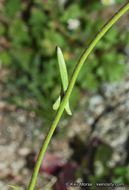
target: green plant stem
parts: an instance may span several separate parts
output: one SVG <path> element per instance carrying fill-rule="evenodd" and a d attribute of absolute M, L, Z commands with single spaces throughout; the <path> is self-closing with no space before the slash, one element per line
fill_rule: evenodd
<path fill-rule="evenodd" d="M 85 50 L 80 59 L 74 70 L 70 81 L 66 92 L 64 97 L 58 110 L 54 120 L 52 123 L 47 135 L 45 139 L 39 154 L 38 157 L 34 170 L 31 180 L 29 185 L 28 190 L 34 190 L 35 185 L 36 181 L 40 166 L 47 148 L 50 141 L 57 125 L 64 110 L 65 106 L 68 101 L 75 83 L 76 80 L 79 72 L 81 68 L 85 62 L 88 56 L 93 49 L 97 43 L 111 27 L 128 9 L 129 11 L 129 2 L 128 2 L 108 21 L 98 33 L 94 39 L 90 44 L 86 50 Z"/>

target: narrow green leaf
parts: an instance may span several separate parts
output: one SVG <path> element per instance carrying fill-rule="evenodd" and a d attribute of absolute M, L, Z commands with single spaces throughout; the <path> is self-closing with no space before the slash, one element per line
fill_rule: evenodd
<path fill-rule="evenodd" d="M 57 110 L 58 109 L 60 105 L 61 98 L 60 95 L 56 101 L 53 106 L 53 110 Z"/>
<path fill-rule="evenodd" d="M 62 51 L 61 50 L 58 46 L 57 48 L 57 56 L 59 67 L 61 78 L 63 90 L 64 93 L 67 89 L 68 85 L 68 75 L 66 66 Z M 59 96 L 59 97 L 56 101 L 53 106 L 53 109 L 56 110 L 59 108 L 61 99 L 61 96 Z M 69 101 L 68 101 L 65 107 L 65 109 L 67 113 L 67 114 L 72 115 L 72 113 L 69 106 Z"/>
<path fill-rule="evenodd" d="M 59 67 L 61 78 L 64 92 L 65 92 L 68 86 L 68 75 L 65 62 L 64 59 L 63 54 L 60 48 L 58 46 L 57 49 L 57 55 Z"/>
<path fill-rule="evenodd" d="M 7 185 L 10 187 L 16 190 L 21 190 L 17 187 L 12 185 Z"/>

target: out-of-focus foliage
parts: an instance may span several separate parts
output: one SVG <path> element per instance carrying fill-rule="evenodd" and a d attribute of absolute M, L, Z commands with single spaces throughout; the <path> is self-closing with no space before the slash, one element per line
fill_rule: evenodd
<path fill-rule="evenodd" d="M 120 166 L 122 167 L 119 166 L 113 169 L 113 173 L 112 182 L 115 183 L 121 183 L 126 184 L 126 185 L 129 189 L 129 165 L 125 165 L 127 166 Z"/>
<path fill-rule="evenodd" d="M 103 4 L 101 0 L 80 0 L 76 1 L 66 0 L 0 0 L 0 63 L 3 67 L 7 67 L 9 71 L 6 84 L 10 96 L 5 98 L 10 101 L 35 112 L 43 117 L 43 120 L 52 121 L 53 112 L 51 107 L 59 95 L 60 91 L 61 83 L 57 60 L 55 49 L 57 45 L 60 46 L 64 53 L 65 60 L 70 77 L 75 66 L 80 56 L 89 43 L 100 29 L 108 18 L 110 11 L 110 7 Z M 125 75 L 126 63 L 126 57 L 124 51 L 125 46 L 129 43 L 129 32 L 123 29 L 124 27 L 124 23 L 122 27 L 114 26 L 112 28 L 103 38 L 89 57 L 86 63 L 80 73 L 70 99 L 70 104 L 72 108 L 77 108 L 78 102 L 80 100 L 81 94 L 84 90 L 95 90 L 99 86 L 101 82 L 107 81 L 111 82 L 115 80 L 120 80 Z M 107 163 L 111 156 L 112 150 L 106 146 L 100 146 L 96 154 L 92 170 L 95 172 L 93 173 L 84 166 L 81 172 L 80 177 L 86 176 L 87 182 L 95 183 L 98 182 L 107 182 L 105 177 L 109 176 L 110 180 L 114 183 L 123 183 L 129 187 L 129 166 L 125 166 L 111 169 L 107 168 Z M 117 10 L 117 5 L 124 3 L 126 0 L 114 0 L 116 6 L 111 7 L 111 9 Z M 83 148 L 79 146 L 78 149 Z"/>
<path fill-rule="evenodd" d="M 0 38 L 7 44 L 0 49 L 0 60 L 3 66 L 7 66 L 9 68 L 10 72 L 7 78 L 7 87 L 10 92 L 9 100 L 34 111 L 48 119 L 52 118 L 52 105 L 58 96 L 59 95 L 61 82 L 60 80 L 55 49 L 57 45 L 62 48 L 70 76 L 81 54 L 105 22 L 106 19 L 103 18 L 104 13 L 110 9 L 100 1 L 96 0 L 91 1 L 91 0 L 84 1 L 84 0 L 75 1 L 59 0 L 54 1 L 48 0 L 35 0 L 29 1 L 13 0 L 7 0 L 0 3 Z M 125 57 L 123 50 L 127 43 L 129 43 L 129 35 L 126 31 L 121 33 L 120 29 L 114 26 L 99 43 L 94 52 L 90 55 L 88 60 L 81 71 L 71 97 L 72 108 L 76 108 L 80 97 L 82 90 L 95 90 L 102 81 L 109 81 L 120 80 L 124 73 L 126 67 L 125 64 Z M 124 0 L 120 1 L 116 1 L 116 6 L 119 2 L 124 3 Z"/>

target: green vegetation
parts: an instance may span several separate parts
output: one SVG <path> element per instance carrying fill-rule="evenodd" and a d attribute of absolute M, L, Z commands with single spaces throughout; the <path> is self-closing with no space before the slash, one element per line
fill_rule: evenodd
<path fill-rule="evenodd" d="M 60 46 L 63 51 L 68 71 L 70 76 L 78 60 L 79 55 L 81 54 L 85 46 L 87 46 L 96 33 L 100 30 L 101 26 L 105 23 L 105 19 L 101 17 L 102 11 L 106 12 L 108 7 L 97 1 L 86 1 L 80 0 L 77 5 L 76 2 L 54 1 L 49 0 L 46 2 L 39 0 L 27 1 L 13 0 L 7 0 L 4 9 L 0 11 L 0 16 L 1 20 L 0 27 L 0 37 L 6 40 L 6 46 L 0 50 L 0 58 L 2 65 L 8 67 L 10 71 L 7 77 L 7 87 L 11 95 L 5 98 L 11 103 L 15 103 L 24 108 L 35 111 L 40 116 L 47 121 L 50 121 L 54 113 L 52 113 L 52 105 L 57 98 L 60 92 L 60 80 L 55 49 L 57 45 Z M 115 80 L 120 80 L 125 73 L 126 62 L 124 53 L 120 50 L 126 46 L 129 42 L 129 35 L 126 31 L 121 33 L 120 29 L 116 26 L 111 30 L 109 31 L 97 46 L 95 52 L 89 56 L 87 63 L 79 76 L 71 98 L 71 107 L 76 108 L 81 95 L 84 90 L 95 90 L 101 82 L 106 81 L 111 82 Z M 122 3 L 126 1 L 123 0 L 121 1 L 116 1 Z M 73 96 L 75 92 L 77 96 Z"/>
<path fill-rule="evenodd" d="M 58 123 L 69 100 L 71 93 L 76 81 L 78 75 L 88 56 L 99 41 L 104 35 L 119 18 L 125 13 L 129 10 L 129 3 L 127 3 L 105 24 L 95 37 L 94 39 L 89 45 L 81 56 L 73 72 L 72 76 L 65 94 L 61 102 L 60 106 L 54 119 L 51 125 L 48 133 L 45 139 L 40 151 L 35 165 L 33 174 L 29 185 L 28 190 L 33 190 L 35 187 L 36 182 L 39 170 L 45 153 L 49 143 L 56 128 Z M 63 61 L 62 60 L 62 54 L 59 54 L 57 49 L 58 59 L 59 60 Z M 62 73 L 64 69 L 64 71 L 65 73 L 65 69 L 63 67 L 61 70 Z M 63 82 L 66 79 L 62 79 Z M 101 147 L 101 153 L 103 147 Z M 111 155 L 111 150 L 110 153 Z"/>
<path fill-rule="evenodd" d="M 81 1 L 77 4 L 70 2 L 65 4 L 57 1 L 53 2 L 49 0 L 44 5 L 42 0 L 34 0 L 30 2 L 26 2 L 18 0 L 7 0 L 4 11 L 2 14 L 0 28 L 0 34 L 3 39 L 4 44 L 1 50 L 0 58 L 2 65 L 8 68 L 10 72 L 7 77 L 8 82 L 7 87 L 11 96 L 5 98 L 10 102 L 15 103 L 24 108 L 35 111 L 39 115 L 45 117 L 46 121 L 49 121 L 52 117 L 52 106 L 55 100 L 58 96 L 60 92 L 60 80 L 58 74 L 57 62 L 55 52 L 56 45 L 63 47 L 64 57 L 67 63 L 67 67 L 70 75 L 73 72 L 68 88 L 62 100 L 58 111 L 52 124 L 38 158 L 28 190 L 33 190 L 35 185 L 40 165 L 47 147 L 65 107 L 68 101 L 77 78 L 75 89 L 77 92 L 74 100 L 74 91 L 72 98 L 72 106 L 76 107 L 78 101 L 82 90 L 95 90 L 101 82 L 107 81 L 111 82 L 115 80 L 120 80 L 125 73 L 126 65 L 124 52 L 119 50 L 123 49 L 129 41 L 129 34 L 122 31 L 122 36 L 117 26 L 110 30 L 100 42 L 99 41 L 109 29 L 129 8 L 129 3 L 104 26 L 82 55 L 80 60 L 78 61 L 78 58 L 81 53 L 86 40 L 89 45 L 89 40 L 99 31 L 104 22 L 99 15 L 105 7 L 97 1 L 93 1 L 93 3 Z M 128 175 L 128 166 L 124 167 L 116 168 L 112 171 L 114 176 L 112 179 L 113 182 L 123 182 L 128 183 L 127 179 Z M 95 46 L 97 42 L 99 42 L 93 54 L 89 56 L 89 58 L 77 80 L 78 74 L 87 57 Z M 95 160 L 99 159 L 99 154 L 103 153 L 103 147 L 100 147 Z M 107 162 L 108 158 L 104 157 L 103 163 L 103 167 L 106 167 L 105 162 Z M 96 176 L 91 176 L 92 181 L 97 181 L 97 173 Z M 110 149 L 106 147 L 109 154 L 109 159 L 112 153 Z M 125 171 L 127 174 L 120 177 Z M 15 189 L 19 189 L 14 186 L 9 186 Z M 93 12 L 97 15 L 95 20 Z M 101 175 L 101 177 L 106 174 L 105 173 Z M 105 172 L 108 172 L 107 167 Z M 75 68 L 76 62 L 78 63 Z"/>

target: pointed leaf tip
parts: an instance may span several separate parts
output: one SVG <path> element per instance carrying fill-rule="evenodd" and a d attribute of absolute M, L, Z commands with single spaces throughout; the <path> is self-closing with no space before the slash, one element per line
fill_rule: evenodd
<path fill-rule="evenodd" d="M 60 105 L 61 97 L 59 96 L 55 103 L 53 105 L 53 110 L 57 110 L 58 109 Z"/>
<path fill-rule="evenodd" d="M 65 61 L 63 55 L 63 54 L 60 47 L 57 47 L 57 55 L 59 67 L 61 78 L 63 88 L 64 92 L 65 92 L 68 86 L 68 75 L 66 66 Z"/>
<path fill-rule="evenodd" d="M 65 107 L 65 109 L 68 115 L 72 115 L 71 109 L 70 108 L 69 103 L 68 101 Z"/>
<path fill-rule="evenodd" d="M 56 48 L 57 52 L 57 56 L 59 68 L 60 72 L 62 85 L 63 89 L 63 92 L 66 92 L 68 85 L 68 75 L 66 66 L 62 51 L 61 50 L 61 49 L 58 45 Z M 61 101 L 61 94 L 56 101 L 53 106 L 53 109 L 56 110 L 59 108 Z M 68 115 L 72 115 L 72 113 L 69 106 L 69 101 L 68 101 L 65 107 L 65 109 Z"/>

